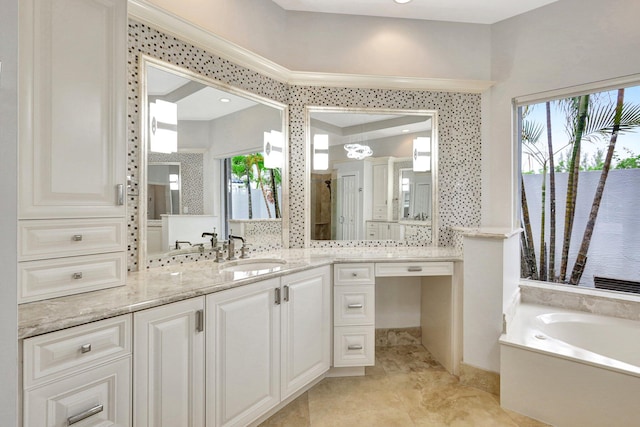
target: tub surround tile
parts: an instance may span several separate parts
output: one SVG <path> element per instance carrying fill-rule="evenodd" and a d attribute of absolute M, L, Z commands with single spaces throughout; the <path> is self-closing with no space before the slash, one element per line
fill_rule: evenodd
<path fill-rule="evenodd" d="M 640 320 L 640 295 L 627 294 L 611 291 L 606 291 L 590 288 L 586 288 L 568 285 L 522 280 L 520 285 L 521 303 L 539 304 L 609 316 L 633 320 Z"/>
<path fill-rule="evenodd" d="M 249 259 L 270 258 L 284 259 L 288 262 L 278 270 L 267 274 L 257 275 L 220 271 L 226 264 L 205 260 L 150 269 L 129 273 L 125 286 L 20 305 L 18 310 L 19 320 L 18 338 L 24 338 L 122 314 L 128 313 L 256 282 L 272 277 L 278 277 L 292 272 L 305 270 L 337 262 L 391 262 L 395 260 L 420 261 L 430 260 L 447 261 L 461 261 L 461 255 L 457 250 L 450 248 L 369 248 L 365 251 L 326 248 L 324 249 L 287 249 L 277 250 L 253 256 Z"/>

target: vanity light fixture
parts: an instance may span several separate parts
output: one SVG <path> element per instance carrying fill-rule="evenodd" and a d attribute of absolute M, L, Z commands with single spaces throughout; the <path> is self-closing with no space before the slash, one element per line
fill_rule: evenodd
<path fill-rule="evenodd" d="M 313 166 L 314 170 L 328 170 L 329 164 L 329 149 L 328 144 L 329 140 L 327 134 L 315 134 L 313 140 L 314 151 L 313 156 Z"/>
<path fill-rule="evenodd" d="M 167 153 L 177 152 L 178 143 L 177 138 L 177 127 L 178 123 L 177 116 L 177 104 L 158 99 L 149 105 L 150 131 L 150 151 L 154 152 Z"/>
<path fill-rule="evenodd" d="M 347 157 L 352 159 L 361 160 L 372 155 L 373 153 L 372 149 L 368 145 L 354 144 L 344 144 L 344 148 L 347 152 Z"/>
<path fill-rule="evenodd" d="M 413 171 L 418 172 L 423 172 L 430 171 L 431 167 L 430 137 L 418 137 L 413 140 Z"/>
<path fill-rule="evenodd" d="M 269 132 L 264 132 L 264 141 L 263 148 L 264 166 L 269 169 L 282 168 L 284 159 L 283 156 L 283 152 L 284 140 L 282 132 L 272 130 Z"/>

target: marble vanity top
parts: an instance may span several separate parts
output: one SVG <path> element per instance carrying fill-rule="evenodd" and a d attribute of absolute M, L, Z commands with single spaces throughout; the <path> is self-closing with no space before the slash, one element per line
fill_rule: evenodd
<path fill-rule="evenodd" d="M 155 268 L 129 273 L 124 286 L 19 305 L 18 339 L 25 338 L 110 317 L 133 312 L 264 280 L 333 263 L 364 262 L 456 261 L 462 260 L 460 251 L 454 248 L 410 247 L 390 248 L 339 248 L 287 249 L 252 255 L 251 259 L 283 259 L 286 263 L 265 273 L 222 271 L 228 263 L 215 263 L 209 260 Z"/>

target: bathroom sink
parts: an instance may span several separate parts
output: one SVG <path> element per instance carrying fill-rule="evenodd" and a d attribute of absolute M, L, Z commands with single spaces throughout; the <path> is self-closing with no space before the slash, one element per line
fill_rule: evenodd
<path fill-rule="evenodd" d="M 220 267 L 220 271 L 231 272 L 247 272 L 278 271 L 287 261 L 280 259 L 274 259 L 258 258 L 256 259 L 248 259 L 233 261 L 227 263 Z"/>

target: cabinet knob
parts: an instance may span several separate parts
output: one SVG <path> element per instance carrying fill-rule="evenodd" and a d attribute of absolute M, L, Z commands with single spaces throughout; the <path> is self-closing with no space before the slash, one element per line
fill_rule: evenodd
<path fill-rule="evenodd" d="M 74 241 L 78 242 L 83 240 L 83 236 L 80 234 L 75 234 L 77 235 L 73 235 L 72 240 L 73 241 Z"/>
<path fill-rule="evenodd" d="M 352 276 L 354 277 L 357 277 L 358 274 L 354 272 L 353 274 L 352 272 Z"/>
<path fill-rule="evenodd" d="M 78 279 L 82 279 L 83 275 L 83 273 L 81 272 L 77 272 L 72 275 L 72 278 L 77 280 Z"/>
<path fill-rule="evenodd" d="M 81 346 L 80 349 L 81 353 L 87 353 L 91 351 L 92 349 L 92 345 L 89 343 Z"/>

